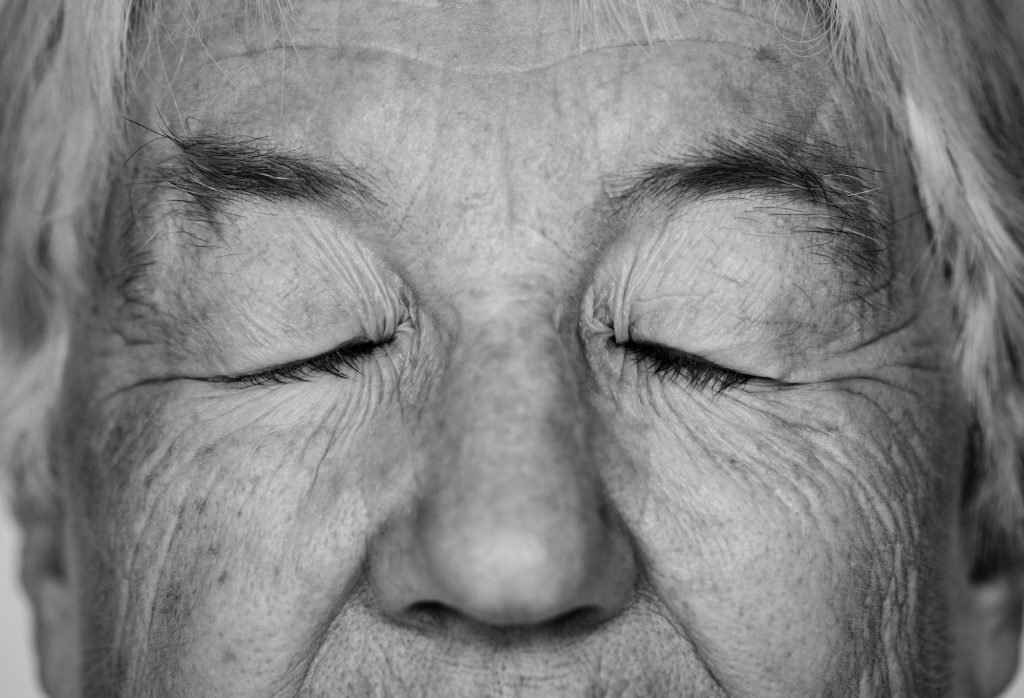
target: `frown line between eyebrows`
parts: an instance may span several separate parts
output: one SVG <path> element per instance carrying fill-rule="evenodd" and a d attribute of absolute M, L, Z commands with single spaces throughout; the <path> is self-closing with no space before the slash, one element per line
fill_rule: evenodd
<path fill-rule="evenodd" d="M 713 197 L 742 195 L 767 196 L 793 202 L 794 208 L 784 213 L 823 214 L 827 224 L 795 228 L 794 234 L 827 234 L 831 240 L 828 251 L 817 250 L 830 261 L 866 281 L 874 282 L 891 274 L 886 253 L 892 225 L 889 199 L 873 181 L 880 173 L 857 163 L 849 150 L 811 134 L 758 130 L 748 134 L 712 137 L 703 148 L 680 158 L 657 163 L 626 179 L 613 197 L 613 205 L 620 215 L 631 217 L 652 206 L 661 206 L 674 213 L 683 207 Z"/>

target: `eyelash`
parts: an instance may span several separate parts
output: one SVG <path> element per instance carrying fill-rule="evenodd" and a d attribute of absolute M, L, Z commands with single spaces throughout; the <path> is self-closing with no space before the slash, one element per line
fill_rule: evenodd
<path fill-rule="evenodd" d="M 685 380 L 688 386 L 698 391 L 709 391 L 716 395 L 734 388 L 739 388 L 760 377 L 741 373 L 715 364 L 694 355 L 662 345 L 628 341 L 618 346 L 633 360 L 633 366 L 646 368 L 654 375 L 671 380 Z"/>
<path fill-rule="evenodd" d="M 211 379 L 214 382 L 241 384 L 245 386 L 256 386 L 304 382 L 320 374 L 326 374 L 347 379 L 352 373 L 361 374 L 359 363 L 382 345 L 366 341 L 353 342 L 348 343 L 323 354 L 307 359 L 299 360 L 261 370 L 255 373 L 233 376 L 221 376 Z"/>
<path fill-rule="evenodd" d="M 716 395 L 730 389 L 742 387 L 757 377 L 719 366 L 694 355 L 662 345 L 628 341 L 618 346 L 633 360 L 633 366 L 643 366 L 654 375 L 674 381 L 684 379 L 690 387 L 699 391 L 709 391 Z M 340 378 L 348 378 L 352 373 L 361 374 L 359 363 L 382 345 L 361 341 L 343 345 L 321 355 L 272 367 L 250 374 L 214 377 L 211 381 L 252 386 L 258 386 L 304 382 L 322 373 Z"/>

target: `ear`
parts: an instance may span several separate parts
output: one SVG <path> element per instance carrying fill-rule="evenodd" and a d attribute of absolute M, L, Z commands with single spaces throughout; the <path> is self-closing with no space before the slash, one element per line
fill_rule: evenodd
<path fill-rule="evenodd" d="M 955 590 L 953 599 L 954 639 L 957 654 L 958 682 L 963 689 L 963 695 L 973 698 L 991 698 L 1000 694 L 1011 681 L 1017 669 L 1022 622 L 1024 590 L 1024 571 L 1012 566 L 978 568 L 976 557 L 960 545 L 960 558 L 957 562 Z"/>
<path fill-rule="evenodd" d="M 46 693 L 54 698 L 71 698 L 78 695 L 79 655 L 77 603 L 73 585 L 69 577 L 64 534 L 61 526 L 56 521 L 39 519 L 26 522 L 23 528 L 24 538 L 22 564 L 22 581 L 32 604 L 35 618 L 35 636 L 41 682 Z"/>

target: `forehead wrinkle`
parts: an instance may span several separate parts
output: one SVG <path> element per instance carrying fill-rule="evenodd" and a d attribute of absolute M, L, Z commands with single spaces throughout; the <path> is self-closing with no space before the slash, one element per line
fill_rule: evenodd
<path fill-rule="evenodd" d="M 588 0 L 503 3 L 472 1 L 439 5 L 430 3 L 365 0 L 331 3 L 320 0 L 209 0 L 184 8 L 179 1 L 176 21 L 170 16 L 170 26 L 178 25 L 178 39 L 198 40 L 202 53 L 214 61 L 233 56 L 247 56 L 275 49 L 297 50 L 315 48 L 377 49 L 455 72 L 489 74 L 545 67 L 561 60 L 603 48 L 652 45 L 676 40 L 723 41 L 717 25 L 690 21 L 696 11 L 708 10 L 747 17 L 754 23 L 775 32 L 791 45 L 806 43 L 808 27 L 816 35 L 809 40 L 813 44 L 821 33 L 805 4 L 799 0 Z M 759 38 L 752 37 L 751 49 L 758 48 Z"/>

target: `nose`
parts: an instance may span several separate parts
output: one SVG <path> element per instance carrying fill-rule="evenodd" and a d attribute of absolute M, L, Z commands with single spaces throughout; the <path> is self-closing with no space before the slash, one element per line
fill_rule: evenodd
<path fill-rule="evenodd" d="M 374 595 L 383 610 L 399 622 L 441 616 L 493 627 L 546 626 L 569 620 L 597 623 L 622 611 L 635 583 L 635 554 L 620 517 L 602 487 L 601 470 L 608 457 L 598 415 L 585 398 L 579 365 L 557 334 L 539 338 L 536 332 L 510 330 L 505 335 L 482 340 L 454 356 L 443 387 L 433 404 L 419 490 L 408 507 L 390 520 L 371 549 L 369 576 Z"/>

